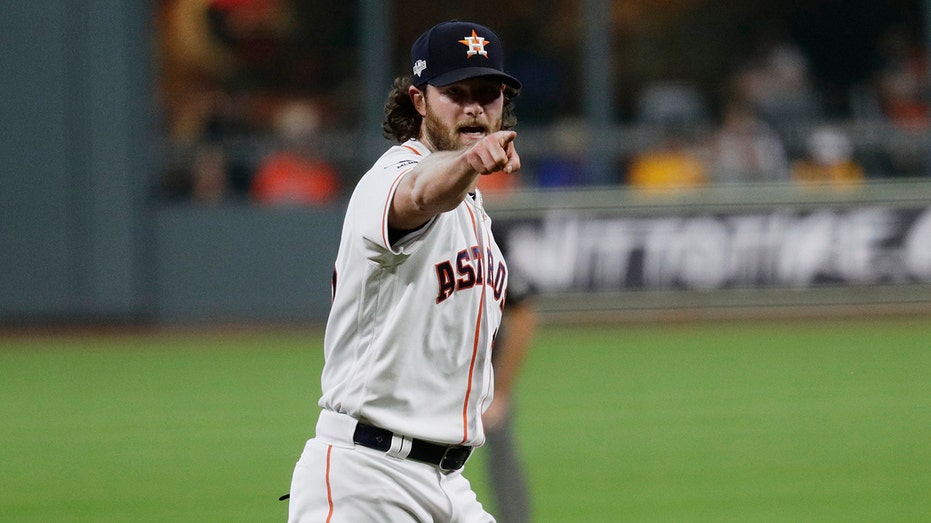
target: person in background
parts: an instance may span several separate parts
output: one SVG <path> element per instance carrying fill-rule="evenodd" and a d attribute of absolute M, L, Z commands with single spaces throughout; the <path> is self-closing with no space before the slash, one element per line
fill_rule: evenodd
<path fill-rule="evenodd" d="M 776 41 L 763 48 L 759 59 L 747 64 L 736 72 L 732 80 L 737 97 L 749 104 L 753 111 L 784 139 L 793 134 L 799 129 L 825 117 L 825 110 L 823 102 L 813 79 L 809 58 L 799 46 L 790 41 Z"/>
<path fill-rule="evenodd" d="M 888 176 L 903 177 L 921 177 L 927 175 L 929 158 L 925 135 L 931 127 L 931 98 L 929 94 L 929 63 L 925 46 L 918 42 L 901 26 L 890 30 L 881 43 L 881 60 L 879 69 L 875 73 L 874 85 L 877 105 L 882 119 L 893 126 L 899 137 L 886 145 L 887 163 L 884 167 Z"/>
<path fill-rule="evenodd" d="M 483 416 L 486 438 L 486 473 L 497 510 L 495 514 L 499 523 L 529 523 L 532 519 L 532 512 L 530 488 L 520 452 L 514 425 L 516 416 L 515 391 L 519 375 L 531 348 L 538 321 L 533 285 L 512 268 L 510 275 L 505 309 L 493 351 L 492 360 L 495 376 L 495 399 Z"/>
<path fill-rule="evenodd" d="M 628 168 L 627 183 L 632 188 L 646 190 L 692 188 L 705 185 L 708 179 L 707 168 L 701 151 L 687 140 L 684 129 L 669 124 L 661 129 L 662 136 L 655 146 L 635 154 Z"/>
<path fill-rule="evenodd" d="M 590 139 L 590 133 L 582 121 L 578 119 L 569 117 L 561 117 L 550 128 L 550 136 L 551 142 L 547 144 L 547 150 L 535 164 L 536 185 L 542 188 L 569 188 L 581 186 L 587 184 L 586 175 L 588 171 L 586 149 Z"/>
<path fill-rule="evenodd" d="M 519 439 L 515 431 L 516 408 L 514 398 L 518 378 L 530 349 L 537 326 L 537 315 L 534 286 L 517 270 L 510 266 L 505 305 L 501 323 L 496 336 L 492 353 L 492 364 L 494 372 L 495 399 L 482 417 L 486 439 L 483 449 L 487 457 L 485 461 L 485 471 L 495 508 L 494 514 L 498 523 L 527 523 L 532 521 L 530 489 L 519 447 Z M 501 176 L 484 176 L 479 179 L 478 188 L 489 195 L 489 201 L 493 198 L 506 199 L 518 190 L 517 175 L 507 176 L 509 183 L 494 182 L 496 178 L 506 178 Z M 492 228 L 506 258 L 506 229 L 501 229 L 494 224 Z"/>
<path fill-rule="evenodd" d="M 251 182 L 249 193 L 251 201 L 265 205 L 326 205 L 336 201 L 341 191 L 339 175 L 335 167 L 319 155 L 317 139 L 320 118 L 317 109 L 308 102 L 295 101 L 286 104 L 280 109 L 276 119 L 276 131 L 280 145 L 261 161 Z"/>
<path fill-rule="evenodd" d="M 853 147 L 850 139 L 842 130 L 829 126 L 820 126 L 813 131 L 808 140 L 807 156 L 797 160 L 792 164 L 792 177 L 795 182 L 809 184 L 851 185 L 863 182 L 865 177 L 863 168 L 855 159 L 853 155 Z"/>
<path fill-rule="evenodd" d="M 744 101 L 738 99 L 732 101 L 725 107 L 721 125 L 712 135 L 709 151 L 710 180 L 716 183 L 738 183 L 787 182 L 790 177 L 790 168 L 788 156 L 782 139 L 770 125 L 756 114 L 752 106 Z"/>

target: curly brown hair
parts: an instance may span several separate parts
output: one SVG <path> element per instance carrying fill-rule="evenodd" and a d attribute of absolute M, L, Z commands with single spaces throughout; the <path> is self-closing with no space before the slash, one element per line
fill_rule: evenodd
<path fill-rule="evenodd" d="M 396 140 L 399 144 L 419 136 L 422 118 L 414 106 L 409 94 L 409 88 L 412 84 L 412 76 L 401 76 L 394 80 L 392 89 L 388 96 L 384 110 L 386 118 L 382 126 L 384 138 Z M 502 117 L 502 130 L 512 129 L 518 124 L 514 108 L 514 100 L 519 94 L 519 90 L 505 85 L 504 92 L 504 103 Z"/>

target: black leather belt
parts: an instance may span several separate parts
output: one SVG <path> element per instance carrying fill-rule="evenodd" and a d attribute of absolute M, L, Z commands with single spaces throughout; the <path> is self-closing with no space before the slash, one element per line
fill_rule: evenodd
<path fill-rule="evenodd" d="M 412 439 L 411 448 L 407 458 L 413 460 L 437 466 L 444 471 L 452 471 L 462 469 L 472 452 L 473 447 L 456 445 L 448 446 L 417 439 Z M 363 446 L 385 452 L 391 448 L 393 434 L 391 431 L 362 423 L 357 423 L 354 433 L 353 439 L 355 443 Z"/>

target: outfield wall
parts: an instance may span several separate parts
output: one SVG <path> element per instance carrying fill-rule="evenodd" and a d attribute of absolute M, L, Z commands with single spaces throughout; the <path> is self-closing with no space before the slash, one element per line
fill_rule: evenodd
<path fill-rule="evenodd" d="M 727 316 L 931 310 L 931 182 L 884 182 L 843 190 L 788 186 L 718 187 L 693 191 L 645 194 L 623 189 L 522 192 L 507 196 L 489 195 L 485 200 L 513 272 L 518 271 L 535 284 L 544 315 L 557 320 Z M 328 209 L 263 209 L 240 205 L 208 208 L 180 205 L 160 208 L 155 214 L 157 241 L 153 319 L 160 323 L 235 321 L 322 322 L 328 311 L 330 277 L 342 220 L 342 204 Z"/>
<path fill-rule="evenodd" d="M 924 183 L 881 182 L 850 188 L 790 186 L 728 186 L 697 190 L 644 193 L 624 190 L 593 190 L 558 193 L 537 192 L 490 200 L 512 272 L 520 272 L 538 288 L 543 312 L 563 318 L 638 317 L 676 314 L 694 316 L 753 314 L 761 315 L 891 310 L 926 310 L 931 304 L 931 185 Z"/>
<path fill-rule="evenodd" d="M 728 187 L 648 196 L 621 189 L 521 193 L 506 197 L 490 195 L 485 199 L 513 271 L 525 274 L 539 288 L 539 304 L 545 316 L 555 321 L 641 319 L 720 316 L 931 311 L 931 182 L 876 183 L 847 192 L 819 191 L 788 186 Z M 127 238 L 128 247 L 106 242 L 107 232 L 90 233 L 81 222 L 61 230 L 71 241 L 52 244 L 46 251 L 54 259 L 99 275 L 118 300 L 94 301 L 95 286 L 75 287 L 74 270 L 63 271 L 56 283 L 48 278 L 61 272 L 59 265 L 14 259 L 8 249 L 3 260 L 7 279 L 18 271 L 31 277 L 0 295 L 0 321 L 139 321 L 161 325 L 246 322 L 319 323 L 325 320 L 330 300 L 330 280 L 343 214 L 342 203 L 323 209 L 270 209 L 238 204 L 209 207 L 182 204 L 151 206 L 144 216 L 145 227 Z M 122 261 L 130 267 L 123 272 L 93 266 L 95 247 L 115 256 L 140 253 Z M 139 282 L 121 289 L 113 286 L 121 281 Z"/>

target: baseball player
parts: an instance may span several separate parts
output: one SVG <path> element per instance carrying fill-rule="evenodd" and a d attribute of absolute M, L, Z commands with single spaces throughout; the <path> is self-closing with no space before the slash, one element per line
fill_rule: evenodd
<path fill-rule="evenodd" d="M 473 449 L 486 441 L 481 417 L 493 399 L 492 343 L 501 318 L 509 272 L 493 236 L 476 184 L 482 175 L 505 176 L 521 168 L 515 142 L 513 103 L 521 82 L 504 72 L 502 40 L 489 28 L 473 23 L 450 21 L 429 28 L 412 46 L 412 75 L 396 79 L 386 105 L 385 136 L 397 141 L 359 181 L 349 201 L 333 276 L 332 306 L 326 329 L 319 417 L 314 438 L 308 441 L 294 471 L 290 493 L 289 522 L 493 522 L 461 472 Z"/>

